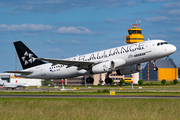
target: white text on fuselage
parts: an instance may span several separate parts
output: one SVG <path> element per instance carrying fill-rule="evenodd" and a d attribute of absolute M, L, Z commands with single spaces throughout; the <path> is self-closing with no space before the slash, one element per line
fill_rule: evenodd
<path fill-rule="evenodd" d="M 79 61 L 89 61 L 99 59 L 105 58 L 116 55 L 123 54 L 131 53 L 128 58 L 137 57 L 142 56 L 147 54 L 145 53 L 141 53 L 133 55 L 130 55 L 134 52 L 138 50 L 143 50 L 145 47 L 145 43 L 136 43 L 138 44 L 134 44 L 125 46 L 112 49 L 98 52 L 94 53 L 93 53 L 89 55 L 80 56 L 68 59 L 68 60 Z M 51 66 L 50 69 L 51 72 L 59 71 L 61 70 L 54 70 L 52 69 L 57 69 L 61 68 L 65 66 L 68 66 L 66 65 L 58 64 L 60 65 Z"/>
<path fill-rule="evenodd" d="M 93 53 L 87 56 L 87 55 L 75 57 L 68 60 L 79 61 L 89 61 L 99 59 L 105 58 L 116 55 L 121 54 L 126 54 L 130 52 L 135 52 L 135 51 L 144 49 L 145 47 L 144 43 L 137 43 L 139 44 L 134 44 L 121 47 L 108 50 L 98 52 L 94 53 Z M 146 54 L 141 54 L 144 55 Z M 135 56 L 136 57 L 139 55 Z"/>

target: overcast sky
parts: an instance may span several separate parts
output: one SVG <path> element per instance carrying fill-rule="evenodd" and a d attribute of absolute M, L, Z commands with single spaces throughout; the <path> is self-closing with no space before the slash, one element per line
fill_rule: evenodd
<path fill-rule="evenodd" d="M 177 47 L 177 51 L 171 56 L 178 66 L 180 66 L 180 62 L 179 58 L 180 52 L 179 48 L 180 46 L 180 0 L 0 0 L 0 17 L 1 15 L 0 24 L 0 65 L 1 63 L 0 72 L 11 70 L 15 70 L 15 50 L 13 44 L 15 40 L 24 42 L 31 50 L 35 52 L 38 57 L 62 59 L 92 52 L 124 45 L 126 44 L 126 35 L 128 35 L 127 29 L 131 28 L 131 24 L 136 23 L 136 18 L 141 20 L 141 26 L 145 40 L 150 39 L 160 39 L 165 40 L 169 43 L 173 44 Z M 22 70 L 19 60 L 18 61 L 18 70 Z"/>

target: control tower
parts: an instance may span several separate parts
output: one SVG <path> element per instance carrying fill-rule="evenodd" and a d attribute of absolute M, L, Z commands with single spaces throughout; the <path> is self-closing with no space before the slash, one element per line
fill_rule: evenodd
<path fill-rule="evenodd" d="M 142 30 L 140 27 L 140 21 L 139 19 L 139 24 L 132 24 L 132 28 L 128 29 L 129 36 L 128 34 L 126 37 L 126 43 L 130 44 L 139 42 L 143 42 L 144 41 L 144 37 L 142 34 L 141 36 Z"/>

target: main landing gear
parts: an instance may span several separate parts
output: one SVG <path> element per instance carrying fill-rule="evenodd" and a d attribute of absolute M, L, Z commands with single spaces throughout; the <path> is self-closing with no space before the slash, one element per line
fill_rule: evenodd
<path fill-rule="evenodd" d="M 95 80 L 91 77 L 88 77 L 86 80 L 87 83 L 93 83 L 94 81 Z M 105 79 L 105 83 L 107 84 L 112 82 L 112 79 L 108 77 Z"/>
<path fill-rule="evenodd" d="M 105 83 L 107 84 L 112 82 L 112 79 L 108 77 L 105 79 Z"/>
<path fill-rule="evenodd" d="M 109 78 L 109 74 L 111 74 L 111 72 L 108 72 L 106 76 L 105 83 L 107 84 L 112 82 L 112 80 L 113 79 Z M 86 79 L 86 83 L 93 83 L 94 81 L 94 77 L 93 79 L 89 73 L 89 77 L 87 78 Z"/>
<path fill-rule="evenodd" d="M 111 73 L 107 73 L 105 80 L 106 85 L 107 84 L 112 82 L 112 80 L 113 79 L 109 78 L 109 74 Z M 93 78 L 89 75 L 88 79 L 87 77 L 86 79 L 86 83 L 93 83 L 94 82 L 94 78 Z"/>
<path fill-rule="evenodd" d="M 94 81 L 95 80 L 91 77 L 88 77 L 86 80 L 87 83 L 93 83 Z"/>
<path fill-rule="evenodd" d="M 107 84 L 112 82 L 112 80 L 113 79 L 109 78 L 109 74 L 113 73 L 112 72 L 108 72 L 105 79 L 105 83 Z"/>

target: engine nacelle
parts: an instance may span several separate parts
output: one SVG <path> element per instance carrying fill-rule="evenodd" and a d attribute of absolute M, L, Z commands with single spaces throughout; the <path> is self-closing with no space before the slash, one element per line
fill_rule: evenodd
<path fill-rule="evenodd" d="M 99 73 L 108 72 L 113 71 L 115 66 L 114 67 L 114 62 L 112 61 L 105 61 L 107 62 L 100 63 L 96 65 L 95 64 L 92 68 L 92 71 L 94 74 Z"/>
<path fill-rule="evenodd" d="M 129 66 L 128 66 L 124 68 L 117 70 L 116 71 L 117 74 L 119 75 L 123 75 L 132 74 L 140 71 L 141 69 L 141 64 L 135 64 L 137 65 Z"/>
<path fill-rule="evenodd" d="M 117 69 L 117 68 L 122 66 L 126 64 L 124 63 L 126 63 L 124 59 L 119 58 L 117 59 L 112 60 L 114 63 L 114 68 Z"/>

